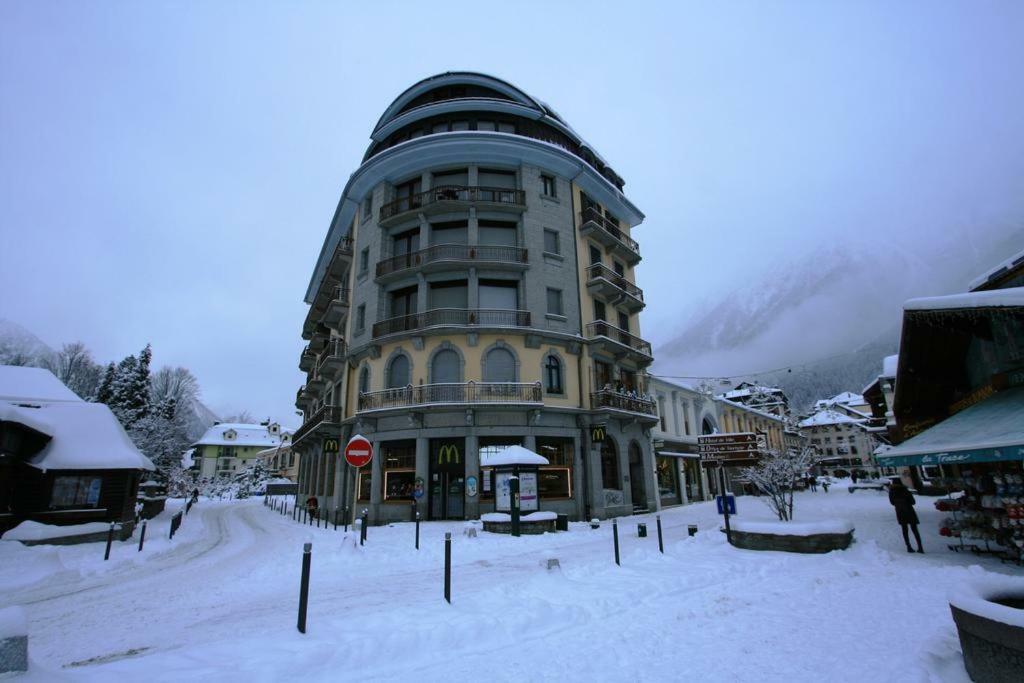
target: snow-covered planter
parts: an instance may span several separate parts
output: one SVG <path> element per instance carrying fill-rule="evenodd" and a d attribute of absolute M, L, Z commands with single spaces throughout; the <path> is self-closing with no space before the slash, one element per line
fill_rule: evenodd
<path fill-rule="evenodd" d="M 852 543 L 854 528 L 849 522 L 841 520 L 828 520 L 801 523 L 791 522 L 753 522 L 734 520 L 731 525 L 731 542 L 734 547 L 752 550 L 769 550 L 809 554 L 827 553 L 836 550 L 844 550 Z"/>
<path fill-rule="evenodd" d="M 554 532 L 557 514 L 553 512 L 537 511 L 520 516 L 520 534 L 542 534 L 546 532 Z M 495 533 L 511 534 L 511 514 L 497 512 L 482 514 L 480 518 L 484 531 Z"/>
<path fill-rule="evenodd" d="M 950 608 L 957 627 L 966 669 L 972 680 L 979 682 L 1019 681 L 1024 670 L 1024 580 L 1011 577 L 994 577 L 975 581 L 949 595 Z"/>
<path fill-rule="evenodd" d="M 28 637 L 27 622 L 23 609 L 19 607 L 0 608 L 0 676 L 12 672 L 23 672 L 28 670 Z"/>
<path fill-rule="evenodd" d="M 68 545 L 106 541 L 109 531 L 110 524 L 106 522 L 93 522 L 71 525 L 51 525 L 28 520 L 2 534 L 3 541 L 19 541 L 24 545 Z M 115 524 L 115 540 L 123 540 L 130 537 L 133 529 L 132 525 Z"/>

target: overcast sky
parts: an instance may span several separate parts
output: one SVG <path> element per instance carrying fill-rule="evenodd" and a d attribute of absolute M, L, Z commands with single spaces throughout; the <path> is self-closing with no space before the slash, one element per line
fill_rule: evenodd
<path fill-rule="evenodd" d="M 632 3 L 270 3 L 48 2 L 0 2 L 0 316 L 24 325 L 53 347 L 80 338 L 105 362 L 154 344 L 154 364 L 186 365 L 199 377 L 206 403 L 220 413 L 243 409 L 295 425 L 293 397 L 304 376 L 297 370 L 305 288 L 341 190 L 365 151 L 372 126 L 389 102 L 414 81 L 448 69 L 494 73 L 549 103 L 626 179 L 626 193 L 648 216 L 636 234 L 645 258 L 637 273 L 649 303 L 641 321 L 645 337 L 662 344 L 694 309 L 716 299 L 729 284 L 823 245 L 876 249 L 900 248 L 968 227 L 974 240 L 1022 222 L 1024 203 L 1024 2 L 886 2 Z"/>

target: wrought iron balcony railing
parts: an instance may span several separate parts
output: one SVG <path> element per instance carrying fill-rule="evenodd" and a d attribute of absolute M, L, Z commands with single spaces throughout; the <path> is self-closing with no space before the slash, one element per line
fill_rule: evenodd
<path fill-rule="evenodd" d="M 372 330 L 373 338 L 392 334 L 439 326 L 517 327 L 530 327 L 530 311 L 498 309 L 465 309 L 441 308 L 390 318 L 374 324 Z"/>
<path fill-rule="evenodd" d="M 388 389 L 380 391 L 361 393 L 358 400 L 358 408 L 359 412 L 424 405 L 451 404 L 521 404 L 525 403 L 542 404 L 542 391 L 540 382 L 531 383 L 475 382 L 471 381 L 464 383 L 439 383 Z"/>
<path fill-rule="evenodd" d="M 623 248 L 639 257 L 639 244 L 623 232 L 616 223 L 604 216 L 598 208 L 594 207 L 588 207 L 581 212 L 580 217 L 580 225 L 581 227 L 591 222 L 598 229 L 619 243 Z"/>
<path fill-rule="evenodd" d="M 603 279 L 609 282 L 619 289 L 636 299 L 643 302 L 643 293 L 641 289 L 629 281 L 623 276 L 601 263 L 596 263 L 587 267 L 587 275 L 588 283 L 597 279 Z"/>
<path fill-rule="evenodd" d="M 294 434 L 292 437 L 292 446 L 296 445 L 305 437 L 315 432 L 315 430 L 323 425 L 340 425 L 343 418 L 341 406 L 333 406 L 325 405 L 312 414 Z"/>
<path fill-rule="evenodd" d="M 455 244 L 439 244 L 420 250 L 392 257 L 376 263 L 376 275 L 379 277 L 403 270 L 441 261 L 463 261 L 497 263 L 510 263 L 527 264 L 527 249 L 511 246 L 481 245 L 474 246 Z"/>
<path fill-rule="evenodd" d="M 599 320 L 586 324 L 587 338 L 605 337 L 630 348 L 647 357 L 653 357 L 651 344 L 650 343 L 622 329 L 612 325 L 608 322 Z"/>
<path fill-rule="evenodd" d="M 525 206 L 525 192 L 521 190 L 491 187 L 455 185 L 441 185 L 429 190 L 398 198 L 382 206 L 379 211 L 379 220 L 385 220 L 403 213 L 420 209 L 431 204 L 442 202 L 458 202 L 471 203 L 480 202 L 518 206 Z"/>
<path fill-rule="evenodd" d="M 591 393 L 591 403 L 593 409 L 607 408 L 650 416 L 657 417 L 657 407 L 654 401 L 636 395 L 610 390 L 603 390 Z"/>

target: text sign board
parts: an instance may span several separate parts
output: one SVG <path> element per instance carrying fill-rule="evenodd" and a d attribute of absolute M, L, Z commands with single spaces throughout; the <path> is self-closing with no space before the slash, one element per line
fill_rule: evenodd
<path fill-rule="evenodd" d="M 726 509 L 730 515 L 736 515 L 736 501 L 734 495 L 725 495 L 727 496 L 718 495 L 716 497 L 717 513 L 724 516 Z"/>
<path fill-rule="evenodd" d="M 345 460 L 351 467 L 360 468 L 368 464 L 372 458 L 372 444 L 366 438 L 361 435 L 354 435 L 349 441 L 345 449 Z"/>
<path fill-rule="evenodd" d="M 759 450 L 759 439 L 757 434 L 750 432 L 698 436 L 698 448 L 701 459 L 705 463 L 717 461 L 749 461 L 757 459 Z"/>
<path fill-rule="evenodd" d="M 538 511 L 538 498 L 537 472 L 522 472 L 518 475 L 519 483 L 519 491 L 520 511 L 525 512 Z M 510 512 L 511 508 L 510 479 L 515 475 L 511 472 L 497 472 L 495 476 L 496 500 L 495 511 Z"/>

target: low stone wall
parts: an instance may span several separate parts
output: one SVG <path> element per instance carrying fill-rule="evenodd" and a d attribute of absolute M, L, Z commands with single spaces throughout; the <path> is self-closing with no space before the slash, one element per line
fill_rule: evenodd
<path fill-rule="evenodd" d="M 780 535 L 732 530 L 731 535 L 731 544 L 737 548 L 753 550 L 766 550 L 810 554 L 828 553 L 834 550 L 844 550 L 849 547 L 853 539 L 853 531 L 841 534 L 830 533 L 801 536 L 793 535 Z"/>
<path fill-rule="evenodd" d="M 520 522 L 520 533 L 525 535 L 529 534 L 536 535 L 555 531 L 555 520 L 546 520 L 534 522 Z M 483 527 L 484 531 L 495 533 L 507 534 L 511 534 L 511 522 L 491 522 L 483 521 Z"/>
<path fill-rule="evenodd" d="M 19 541 L 24 545 L 28 546 L 43 545 L 72 545 L 84 543 L 102 542 L 106 542 L 108 534 L 107 530 L 99 532 L 54 538 L 34 540 L 25 540 Z M 120 522 L 120 529 L 114 529 L 114 541 L 125 541 L 132 537 L 135 526 L 133 522 Z"/>
<path fill-rule="evenodd" d="M 957 627 L 966 669 L 972 680 L 979 683 L 1015 683 L 1021 681 L 1024 670 L 1024 627 L 1001 623 L 950 605 L 954 621 Z M 1024 595 L 1013 605 L 1019 609 L 1024 607 Z"/>

